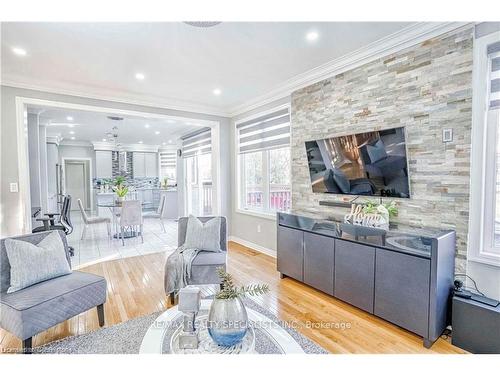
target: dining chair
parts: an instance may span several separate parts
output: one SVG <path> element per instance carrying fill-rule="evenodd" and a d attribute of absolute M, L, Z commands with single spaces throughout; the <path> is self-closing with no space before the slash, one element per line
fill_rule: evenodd
<path fill-rule="evenodd" d="M 143 217 L 146 218 L 155 218 L 159 219 L 161 225 L 164 233 L 166 231 L 163 220 L 166 210 L 166 195 L 162 195 L 160 199 L 160 202 L 158 208 L 156 212 L 147 212 L 143 213 Z"/>
<path fill-rule="evenodd" d="M 122 204 L 122 208 L 120 218 L 120 233 L 122 240 L 123 247 L 125 245 L 124 238 L 124 232 L 126 228 L 131 228 L 129 229 L 136 232 L 139 227 L 139 233 L 141 237 L 142 242 L 144 242 L 143 237 L 143 227 L 142 206 L 140 200 L 125 200 Z"/>
<path fill-rule="evenodd" d="M 111 219 L 106 217 L 101 217 L 97 216 L 89 217 L 85 211 L 81 200 L 77 199 L 78 204 L 82 217 L 84 225 L 83 226 L 81 237 L 82 241 L 84 239 L 87 229 L 88 225 L 97 225 L 102 223 L 106 223 L 107 229 L 108 237 L 111 237 Z"/>

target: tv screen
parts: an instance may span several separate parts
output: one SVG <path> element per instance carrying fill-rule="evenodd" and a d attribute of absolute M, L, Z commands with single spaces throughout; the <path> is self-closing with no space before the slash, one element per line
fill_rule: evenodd
<path fill-rule="evenodd" d="M 306 142 L 306 149 L 313 192 L 370 196 L 381 196 L 405 198 L 410 198 L 407 157 L 404 127 L 394 128 L 335 137 Z"/>

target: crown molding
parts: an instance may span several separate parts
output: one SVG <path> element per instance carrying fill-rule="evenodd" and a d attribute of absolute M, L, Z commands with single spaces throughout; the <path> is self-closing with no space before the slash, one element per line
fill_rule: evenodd
<path fill-rule="evenodd" d="M 67 146 L 86 147 L 92 147 L 92 145 L 90 142 L 86 141 L 68 140 L 63 139 L 65 138 L 60 138 L 59 146 Z"/>
<path fill-rule="evenodd" d="M 465 22 L 423 22 L 414 24 L 352 52 L 305 72 L 298 75 L 288 80 L 264 94 L 246 102 L 228 109 L 228 113 L 232 117 L 244 114 L 244 113 L 275 101 L 291 95 L 295 91 L 320 81 L 388 55 L 423 42 L 424 41 L 455 30 L 472 27 L 475 23 Z"/>
<path fill-rule="evenodd" d="M 144 95 L 138 95 L 131 93 L 100 89 L 101 93 L 98 93 L 84 86 L 75 84 L 61 83 L 55 85 L 51 82 L 47 82 L 31 80 L 27 81 L 25 77 L 21 77 L 14 75 L 6 74 L 2 76 L 1 85 L 10 87 L 45 92 L 55 94 L 72 96 L 105 101 L 129 104 L 171 110 L 190 112 L 198 114 L 211 115 L 223 117 L 228 117 L 228 113 L 220 108 L 171 98 L 166 98 Z"/>
<path fill-rule="evenodd" d="M 139 152 L 151 152 L 156 153 L 159 149 L 159 145 L 130 144 L 122 144 L 119 149 L 120 151 Z M 114 144 L 109 142 L 104 142 L 96 141 L 91 143 L 95 151 L 116 151 L 118 150 Z"/>
<path fill-rule="evenodd" d="M 62 138 L 58 135 L 49 135 L 47 136 L 46 137 L 46 143 L 57 144 L 55 145 L 59 146 L 62 140 Z"/>

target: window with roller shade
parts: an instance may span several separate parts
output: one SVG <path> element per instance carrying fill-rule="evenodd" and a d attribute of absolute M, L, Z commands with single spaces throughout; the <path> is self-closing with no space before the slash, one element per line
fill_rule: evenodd
<path fill-rule="evenodd" d="M 162 151 L 159 153 L 160 163 L 160 178 L 162 185 L 166 178 L 168 186 L 174 186 L 177 182 L 177 158 L 176 151 Z"/>
<path fill-rule="evenodd" d="M 500 266 L 500 32 L 495 32 L 481 37 L 476 37 L 474 42 L 473 89 L 473 114 L 471 158 L 470 213 L 468 247 L 468 260 Z"/>
<path fill-rule="evenodd" d="M 494 203 L 493 205 L 485 204 L 485 251 L 494 254 L 500 255 L 500 129 L 500 41 L 488 46 L 487 50 L 488 56 L 488 63 L 487 128 L 487 160 L 486 177 L 487 185 L 485 190 L 486 194 L 486 200 Z"/>
<path fill-rule="evenodd" d="M 211 128 L 205 128 L 182 137 L 182 156 L 184 161 L 185 179 L 186 186 L 185 207 L 188 214 L 192 214 L 196 216 L 205 216 L 213 213 L 212 200 L 213 202 L 212 173 L 212 163 Z"/>
<path fill-rule="evenodd" d="M 291 188 L 290 173 L 291 169 L 290 158 L 290 121 L 289 108 L 283 108 L 237 123 L 236 127 L 237 137 L 238 167 L 238 206 L 240 210 L 253 211 L 263 213 L 273 213 L 277 211 L 288 211 L 291 207 Z"/>

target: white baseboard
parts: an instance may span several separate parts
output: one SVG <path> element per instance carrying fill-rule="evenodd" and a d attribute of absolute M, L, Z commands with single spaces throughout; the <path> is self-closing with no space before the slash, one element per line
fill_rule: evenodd
<path fill-rule="evenodd" d="M 276 258 L 277 256 L 275 251 L 254 243 L 250 241 L 245 240 L 236 236 L 229 236 L 228 240 L 231 241 L 238 243 L 251 249 L 269 256 Z"/>

